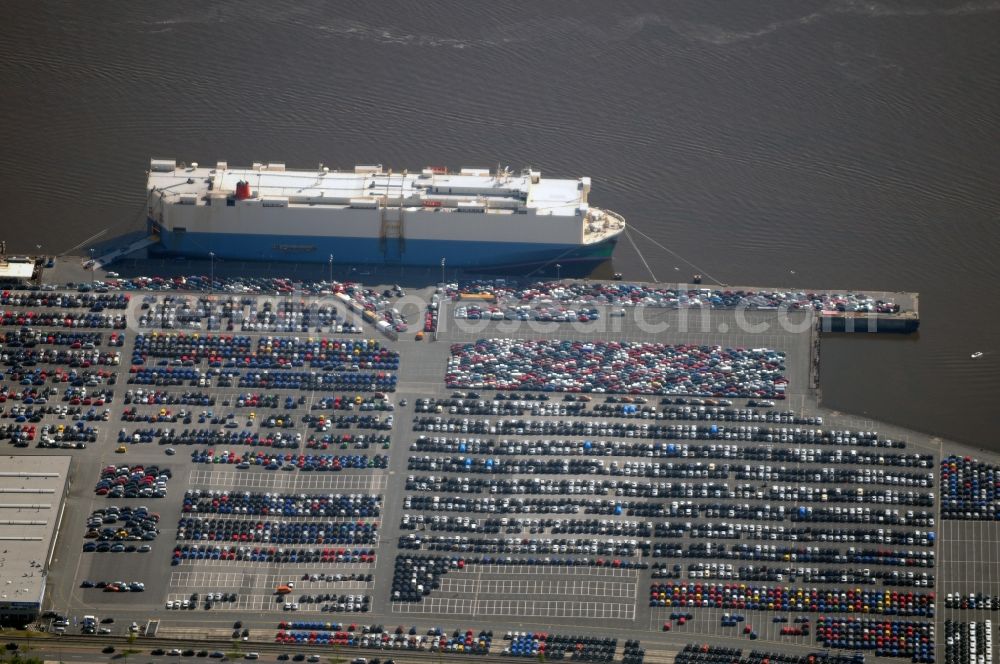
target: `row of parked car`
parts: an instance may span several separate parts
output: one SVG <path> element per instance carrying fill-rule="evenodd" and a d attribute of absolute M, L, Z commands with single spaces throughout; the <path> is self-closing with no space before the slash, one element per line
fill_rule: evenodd
<path fill-rule="evenodd" d="M 985 462 L 966 456 L 951 455 L 941 460 L 940 464 L 941 512 L 942 518 L 956 520 L 1000 520 L 1000 465 Z"/>
<path fill-rule="evenodd" d="M 88 313 L 77 312 L 16 311 L 10 310 L 0 311 L 0 326 L 32 327 L 36 326 L 70 328 L 88 328 L 125 329 L 127 325 L 127 316 L 120 314 L 110 314 L 100 313 L 101 309 L 93 309 Z"/>
<path fill-rule="evenodd" d="M 389 632 L 381 626 L 360 626 L 353 624 L 345 626 L 340 623 L 323 623 L 291 621 L 281 621 L 274 642 L 287 645 L 349 647 L 381 650 L 405 650 L 458 653 L 485 655 L 489 653 L 493 635 L 491 630 L 481 630 L 478 634 L 472 630 L 456 630 L 450 634 L 440 628 L 431 628 L 426 635 L 418 634 L 414 626 L 407 633 L 399 626 L 395 632 Z M 350 664 L 395 664 L 393 659 L 355 657 Z M 290 658 L 294 661 L 303 661 L 304 655 L 296 655 Z M 309 661 L 319 661 L 319 656 L 310 656 Z M 278 655 L 279 660 L 288 659 L 287 655 Z"/>
<path fill-rule="evenodd" d="M 178 541 L 192 540 L 196 541 L 245 542 L 284 544 L 339 544 L 344 545 L 375 544 L 378 540 L 378 527 L 376 523 L 363 521 L 309 522 L 260 521 L 232 519 L 217 519 L 193 517 L 182 517 L 178 523 L 176 537 Z"/>
<path fill-rule="evenodd" d="M 66 346 L 74 350 L 78 349 L 93 350 L 102 344 L 104 334 L 100 332 L 65 332 L 60 330 L 52 331 L 43 331 L 36 328 L 25 327 L 18 330 L 10 330 L 0 333 L 0 343 L 6 348 L 23 348 L 30 349 L 35 348 L 39 345 Z M 124 345 L 125 334 L 114 332 L 109 335 L 107 345 L 114 347 Z"/>
<path fill-rule="evenodd" d="M 210 609 L 216 604 L 230 604 L 238 601 L 239 595 L 235 592 L 213 592 L 205 593 L 203 601 L 205 610 Z M 169 610 L 178 609 L 195 609 L 198 605 L 200 597 L 199 593 L 192 593 L 190 598 L 179 600 L 167 600 L 164 607 Z"/>
<path fill-rule="evenodd" d="M 428 530 L 432 532 L 472 532 L 486 534 L 520 534 L 527 531 L 534 535 L 547 532 L 553 535 L 564 534 L 586 534 L 611 536 L 650 537 L 653 533 L 653 523 L 627 520 L 593 519 L 527 518 L 492 517 L 483 519 L 471 518 L 467 516 L 427 515 L 420 513 L 403 513 L 401 517 L 400 526 L 401 530 Z"/>
<path fill-rule="evenodd" d="M 182 511 L 186 513 L 206 513 L 252 515 L 353 517 L 366 518 L 379 516 L 382 503 L 381 494 L 295 494 L 244 492 L 221 490 L 190 489 L 185 493 Z"/>
<path fill-rule="evenodd" d="M 276 547 L 225 546 L 202 544 L 185 544 L 175 546 L 171 565 L 179 565 L 182 561 L 213 560 L 236 562 L 258 562 L 276 564 L 306 563 L 310 564 L 361 563 L 374 564 L 376 557 L 375 549 L 367 548 L 341 548 L 303 549 Z"/>
<path fill-rule="evenodd" d="M 538 440 L 519 438 L 486 438 L 471 436 L 425 435 L 421 434 L 410 445 L 410 451 L 527 456 L 604 456 L 678 459 L 682 458 L 805 464 L 810 463 L 859 466 L 850 471 L 859 484 L 893 484 L 928 487 L 933 486 L 932 455 L 896 453 L 875 453 L 858 450 L 829 449 L 818 447 L 782 447 L 725 443 L 692 444 L 658 441 L 547 439 Z M 754 476 L 763 469 L 768 475 L 768 479 L 780 479 L 773 473 L 804 476 L 817 474 L 816 469 L 728 464 L 724 468 Z M 883 466 L 910 468 L 927 468 L 926 472 L 911 474 L 883 470 Z M 828 465 L 817 472 L 826 475 L 837 471 Z"/>
<path fill-rule="evenodd" d="M 137 542 L 152 542 L 159 533 L 159 514 L 150 511 L 144 506 L 134 507 L 113 505 L 108 507 L 94 510 L 87 519 L 85 538 L 97 541 L 85 543 L 85 551 L 94 551 L 103 552 L 105 544 L 109 544 L 109 550 L 114 549 L 114 552 L 124 551 L 124 548 L 118 549 L 117 544 Z"/>
<path fill-rule="evenodd" d="M 144 466 L 140 465 L 131 466 L 125 465 L 117 466 L 111 465 L 102 469 L 99 480 L 95 486 L 96 495 L 112 498 L 131 498 L 148 497 L 161 498 L 166 496 L 167 490 L 167 483 L 172 476 L 172 472 L 167 468 L 160 469 L 157 465 Z"/>
<path fill-rule="evenodd" d="M 685 581 L 677 582 L 669 580 L 664 582 L 655 582 L 650 586 L 649 603 L 651 607 L 707 607 L 731 609 L 844 613 L 859 613 L 934 617 L 935 594 L 911 591 L 881 590 L 858 588 L 809 588 L 789 586 L 757 586 L 750 584 L 733 582 L 729 583 Z"/>
<path fill-rule="evenodd" d="M 740 543 L 729 544 L 696 542 L 688 544 L 681 542 L 659 542 L 654 545 L 652 557 L 686 559 L 709 558 L 779 562 L 876 564 L 889 566 L 934 568 L 936 555 L 933 550 L 903 550 L 848 547 L 846 551 L 836 548 L 820 546 L 794 546 Z M 664 563 L 653 564 L 662 567 Z"/>
<path fill-rule="evenodd" d="M 994 661 L 993 648 L 993 622 L 990 618 L 982 621 L 970 621 L 966 622 L 949 620 L 945 620 L 945 664 L 989 664 Z"/>
<path fill-rule="evenodd" d="M 746 654 L 739 648 L 688 643 L 675 657 L 676 664 L 864 664 L 864 653 L 844 654 L 822 651 L 805 654 L 796 654 L 788 652 L 753 650 Z"/>
<path fill-rule="evenodd" d="M 397 370 L 399 362 L 398 352 L 384 347 L 373 339 L 340 339 L 260 336 L 256 342 L 249 336 L 150 332 L 136 336 L 132 356 L 132 365 L 144 364 L 150 358 L 163 358 L 169 361 L 179 360 L 183 366 L 192 366 L 206 360 L 210 366 L 235 366 L 257 368 L 284 368 L 288 366 L 333 367 L 353 367 L 357 370 Z"/>
<path fill-rule="evenodd" d="M 636 342 L 568 341 L 555 339 L 527 340 L 492 338 L 452 346 L 446 376 L 446 384 L 453 388 L 613 393 L 638 394 L 689 394 L 694 396 L 783 398 L 787 381 L 784 375 L 784 353 L 766 348 L 752 349 Z"/>
<path fill-rule="evenodd" d="M 182 392 L 140 389 L 130 389 L 126 391 L 123 402 L 126 406 L 132 404 L 147 405 L 181 405 L 214 406 L 216 401 L 215 393 L 200 391 L 186 391 Z"/>
<path fill-rule="evenodd" d="M 97 581 L 83 580 L 80 585 L 81 588 L 89 589 L 92 588 L 101 589 L 106 592 L 145 592 L 145 583 L 137 581 Z"/>
<path fill-rule="evenodd" d="M 340 433 L 342 434 L 327 434 L 322 436 L 310 435 L 305 442 L 305 448 L 310 449 L 324 450 L 334 448 L 345 450 L 350 449 L 361 450 L 376 447 L 383 449 L 389 449 L 391 442 L 391 435 L 385 434 Z"/>
<path fill-rule="evenodd" d="M 906 657 L 919 664 L 932 664 L 935 660 L 934 622 L 912 621 L 878 620 L 863 618 L 843 618 L 827 616 L 821 616 L 816 622 L 816 640 L 826 647 L 846 650 L 871 651 L 878 657 Z"/>
<path fill-rule="evenodd" d="M 885 313 L 899 312 L 900 307 L 896 303 L 876 298 L 864 293 L 834 293 L 795 291 L 777 291 L 716 288 L 668 288 L 651 285 L 620 282 L 582 282 L 542 281 L 519 284 L 505 279 L 501 280 L 476 280 L 448 285 L 445 293 L 450 299 L 460 300 L 463 294 L 473 294 L 516 304 L 520 307 L 557 306 L 587 307 L 594 305 L 638 307 L 687 308 L 742 308 L 772 310 L 783 308 L 795 310 L 880 312 Z"/>
<path fill-rule="evenodd" d="M 460 535 L 425 535 L 413 533 L 399 537 L 398 548 L 402 550 L 419 550 L 469 553 L 554 554 L 623 556 L 638 556 L 646 553 L 651 545 L 633 540 L 610 538 L 595 539 L 583 538 L 528 538 L 472 537 Z"/>

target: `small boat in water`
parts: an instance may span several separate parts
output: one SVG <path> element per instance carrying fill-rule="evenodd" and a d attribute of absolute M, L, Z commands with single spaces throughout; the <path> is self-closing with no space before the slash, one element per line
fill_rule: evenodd
<path fill-rule="evenodd" d="M 982 351 L 977 351 L 973 353 L 972 352 L 971 357 L 972 359 L 976 359 L 980 357 L 984 354 Z"/>

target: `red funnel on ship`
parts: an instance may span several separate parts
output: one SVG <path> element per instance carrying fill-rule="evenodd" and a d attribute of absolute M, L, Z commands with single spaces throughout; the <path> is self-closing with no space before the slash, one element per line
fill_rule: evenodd
<path fill-rule="evenodd" d="M 237 200 L 243 200 L 251 198 L 252 195 L 249 182 L 243 181 L 241 180 L 236 183 L 236 187 L 235 196 Z"/>

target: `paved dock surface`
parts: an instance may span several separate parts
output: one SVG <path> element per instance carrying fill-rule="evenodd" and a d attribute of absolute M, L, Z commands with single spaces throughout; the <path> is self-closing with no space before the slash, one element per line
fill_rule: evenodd
<path fill-rule="evenodd" d="M 783 637 L 773 611 L 740 611 L 759 635 L 753 642 L 736 629 L 720 625 L 724 609 L 687 608 L 695 617 L 682 626 L 669 618 L 678 609 L 649 607 L 650 569 L 473 564 L 440 577 L 440 586 L 419 602 L 392 602 L 393 567 L 397 559 L 421 554 L 446 557 L 483 555 L 474 553 L 398 550 L 402 515 L 495 516 L 404 509 L 407 475 L 457 475 L 440 471 L 429 473 L 407 469 L 411 443 L 420 435 L 411 428 L 417 398 L 449 398 L 443 377 L 451 343 L 486 337 L 585 339 L 610 338 L 625 340 L 773 348 L 787 353 L 788 398 L 774 409 L 824 418 L 823 429 L 878 431 L 880 437 L 906 441 L 905 452 L 932 454 L 936 463 L 945 454 L 986 454 L 910 431 L 822 408 L 810 386 L 811 326 L 783 328 L 766 312 L 750 312 L 739 322 L 733 312 L 715 311 L 694 318 L 675 311 L 648 310 L 644 319 L 607 317 L 587 324 L 512 328 L 506 320 L 471 325 L 454 319 L 447 303 L 442 308 L 437 341 L 415 341 L 411 332 L 393 343 L 366 327 L 364 335 L 401 352 L 397 391 L 388 396 L 395 404 L 389 465 L 387 469 L 347 470 L 334 473 L 238 470 L 232 465 L 192 464 L 189 453 L 207 446 L 175 445 L 178 454 L 169 457 L 159 444 L 129 444 L 125 454 L 115 453 L 118 429 L 187 427 L 179 423 L 142 424 L 121 422 L 124 391 L 144 387 L 128 384 L 128 362 L 135 330 L 126 330 L 125 361 L 115 369 L 117 380 L 109 421 L 100 423 L 101 441 L 73 454 L 71 492 L 49 574 L 47 608 L 78 618 L 85 614 L 115 617 L 114 631 L 121 632 L 131 620 L 161 619 L 161 633 L 189 629 L 192 636 L 211 630 L 224 635 L 235 620 L 243 621 L 257 639 L 272 640 L 279 621 L 297 619 L 417 626 L 422 634 L 431 626 L 495 630 L 494 652 L 504 648 L 503 633 L 508 630 L 595 634 L 642 640 L 649 661 L 670 661 L 672 652 L 685 643 L 696 642 L 802 654 L 823 649 L 813 637 Z M 376 563 L 307 564 L 245 563 L 209 560 L 170 564 L 184 492 L 188 488 L 304 494 L 371 493 L 383 496 Z M 935 568 L 888 568 L 935 574 L 934 588 L 874 585 L 871 589 L 937 593 L 938 654 L 943 643 L 943 620 L 982 620 L 990 612 L 947 610 L 939 600 L 950 592 L 1000 594 L 997 523 L 939 521 L 929 528 L 903 527 L 906 532 L 933 530 L 939 533 L 935 546 L 807 543 L 812 546 L 932 549 L 938 554 Z M 114 504 L 144 504 L 161 515 L 160 533 L 149 553 L 81 553 L 86 517 L 96 508 Z M 174 473 L 165 499 L 112 500 L 93 494 L 101 467 L 121 463 L 168 466 Z M 301 603 L 298 612 L 285 611 L 273 592 L 281 581 L 296 581 L 295 594 L 322 592 L 371 596 L 371 612 L 347 614 L 320 611 L 321 605 Z M 165 609 L 165 602 L 214 591 L 238 592 L 238 601 L 184 611 Z M 848 565 L 730 560 L 634 558 L 651 563 L 682 564 L 681 580 L 689 580 L 688 564 L 700 562 L 824 568 Z M 147 586 L 144 593 L 109 593 L 78 587 L 83 580 L 140 580 Z M 298 396 L 304 392 L 216 387 L 216 414 L 232 411 L 221 403 L 244 391 Z M 313 572 L 373 575 L 373 581 L 310 582 L 303 576 Z M 830 588 L 847 588 L 845 583 L 784 582 L 746 581 L 752 585 Z M 567 537 L 542 530 L 496 536 L 518 540 Z M 570 518 L 645 521 L 643 517 L 580 514 Z M 816 527 L 881 528 L 876 524 L 813 523 Z M 250 336 L 337 336 L 332 334 L 254 332 Z M 427 436 L 497 438 L 505 436 L 444 432 Z M 744 540 L 749 544 L 792 545 L 796 542 Z M 181 386 L 154 388 L 177 393 L 200 389 Z M 559 420 L 610 420 L 614 418 L 564 416 Z M 498 417 L 459 414 L 455 417 L 496 421 Z M 696 578 L 700 583 L 727 583 L 732 579 Z M 762 327 L 763 333 L 739 331 L 748 324 Z M 697 525 L 716 519 L 676 518 Z M 684 536 L 680 543 L 715 542 Z M 821 469 L 823 464 L 778 464 Z M 543 555 L 494 554 L 524 559 Z M 200 412 L 204 406 L 169 406 Z M 497 514 L 521 518 L 553 515 Z M 458 493 L 438 492 L 444 502 Z M 22 453 L 45 454 L 49 451 L 30 448 Z M 673 498 L 655 498 L 648 501 L 668 504 Z M 292 430 L 310 435 L 304 423 Z M 151 414 L 162 406 L 139 406 Z M 910 620 L 872 614 L 867 618 Z M 318 548 L 314 545 L 284 545 L 288 548 Z M 483 390 L 482 399 L 491 400 L 494 393 Z M 601 536 L 575 535 L 585 539 L 607 539 Z M 422 533 L 473 536 L 468 533 Z M 743 482 L 722 480 L 729 487 Z M 415 294 L 429 299 L 430 290 Z M 892 505 L 903 511 L 919 508 Z M 520 474 L 525 481 L 539 475 Z M 262 449 L 230 446 L 241 451 Z"/>

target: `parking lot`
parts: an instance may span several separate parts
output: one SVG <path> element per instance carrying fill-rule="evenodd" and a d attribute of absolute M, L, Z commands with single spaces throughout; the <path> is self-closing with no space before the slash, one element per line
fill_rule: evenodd
<path fill-rule="evenodd" d="M 789 399 L 753 409 L 741 398 L 730 406 L 701 403 L 662 404 L 658 396 L 625 404 L 594 394 L 578 413 L 491 413 L 508 395 L 487 389 L 469 400 L 486 402 L 486 414 L 453 412 L 416 413 L 416 399 L 453 399 L 443 380 L 451 343 L 501 335 L 500 321 L 483 330 L 461 330 L 444 314 L 438 342 L 406 340 L 378 344 L 401 353 L 395 386 L 383 399 L 394 407 L 389 448 L 309 450 L 304 441 L 323 432 L 303 419 L 325 397 L 371 395 L 380 390 L 278 386 L 247 387 L 189 384 L 151 386 L 169 396 L 202 391 L 215 396 L 215 405 L 123 404 L 124 390 L 136 388 L 128 362 L 113 368 L 115 398 L 108 402 L 109 420 L 96 422 L 98 441 L 74 453 L 71 493 L 49 576 L 49 607 L 64 613 L 156 617 L 179 628 L 198 622 L 217 626 L 239 619 L 265 634 L 294 612 L 275 599 L 276 587 L 293 580 L 295 596 L 316 592 L 372 596 L 370 610 L 351 614 L 354 621 L 438 625 L 444 617 L 502 631 L 526 624 L 564 630 L 574 625 L 671 644 L 716 639 L 801 653 L 819 647 L 814 636 L 782 635 L 778 616 L 818 618 L 819 613 L 724 609 L 710 606 L 649 606 L 654 566 L 676 576 L 670 580 L 847 590 L 854 587 L 916 593 L 999 592 L 1000 562 L 990 545 L 1000 537 L 991 523 L 940 522 L 936 505 L 906 504 L 932 492 L 941 443 L 895 428 L 819 408 L 809 387 L 811 333 L 770 330 L 760 335 L 719 330 L 739 328 L 731 313 L 711 312 L 709 328 L 684 331 L 676 312 L 649 311 L 649 320 L 669 327 L 653 332 L 632 320 L 621 320 L 615 339 L 773 349 L 785 352 Z M 282 413 L 291 399 L 293 426 L 279 430 L 303 435 L 294 447 L 262 450 L 260 446 L 191 444 L 168 455 L 167 444 L 132 442 L 132 433 L 141 429 L 221 428 L 205 423 L 123 421 L 123 410 L 158 417 L 162 408 L 208 411 L 253 433 L 266 433 L 259 420 L 248 426 L 249 411 Z M 373 544 L 177 541 L 180 516 L 258 523 L 378 522 L 378 539 Z M 184 513 L 184 495 L 188 488 L 310 497 L 340 494 L 381 495 L 381 513 L 357 519 L 337 515 Z M 158 533 L 148 552 L 81 553 L 88 514 L 109 504 L 142 505 L 159 514 Z M 386 467 L 319 470 L 308 459 L 287 470 L 266 470 L 266 464 L 193 464 L 189 455 L 212 448 L 300 456 L 312 454 L 389 455 Z M 110 498 L 93 493 L 102 468 L 121 464 L 168 467 L 174 472 L 162 497 Z M 218 591 L 238 593 L 238 600 L 185 611 L 165 609 L 166 602 Z M 245 557 L 176 559 L 175 548 L 183 544 L 247 550 Z M 611 334 L 561 325 L 549 332 L 517 331 L 517 338 L 594 339 Z M 79 586 L 82 581 L 143 581 L 145 592 L 113 593 Z M 394 575 L 396 564 L 420 558 L 416 567 L 446 562 L 410 584 L 408 573 Z M 242 393 L 273 395 L 276 406 L 248 408 L 234 405 Z M 756 637 L 721 623 L 726 612 L 744 614 Z M 310 581 L 314 573 L 373 576 L 372 580 Z M 319 603 L 300 603 L 297 612 L 342 619 Z M 445 430 L 417 430 L 414 417 L 441 417 Z M 930 467 L 893 466 L 917 452 L 930 458 Z M 357 436 L 371 433 L 356 420 L 332 432 Z M 401 578 L 414 597 L 406 602 L 393 598 Z M 885 620 L 895 619 L 873 603 L 864 613 Z M 449 442 L 414 449 L 421 435 Z M 374 560 L 350 562 L 361 550 L 374 552 Z M 864 484 L 865 471 L 884 471 L 884 477 Z M 127 329 L 123 356 L 133 351 L 133 332 Z M 943 612 L 914 619 L 941 625 Z M 682 625 L 669 617 L 680 612 L 694 615 Z M 910 564 L 928 553 L 937 555 L 925 566 Z M 570 404 L 557 392 L 548 395 L 551 404 Z M 874 456 L 860 462 L 844 454 L 853 451 Z M 842 580 L 844 570 L 856 570 L 863 579 Z M 51 413 L 42 423 L 74 422 Z M 921 573 L 929 574 L 932 585 L 915 585 Z M 740 412 L 759 413 L 758 420 L 739 420 Z M 705 573 L 701 563 L 730 565 Z M 207 372 L 211 361 L 207 356 L 195 364 Z M 126 429 L 122 453 L 115 437 Z M 900 552 L 898 557 L 876 555 L 879 550 Z M 822 414 L 823 424 L 805 422 Z"/>
<path fill-rule="evenodd" d="M 993 521 L 954 521 L 946 520 L 942 522 L 940 552 L 942 567 L 941 611 L 943 620 L 961 621 L 995 619 L 1000 601 L 1000 548 L 996 544 L 1000 539 L 1000 523 Z M 969 595 L 990 598 L 998 598 L 991 603 L 987 598 L 985 607 L 960 609 L 962 600 L 968 601 Z M 948 601 L 949 596 L 954 597 L 954 604 Z"/>

